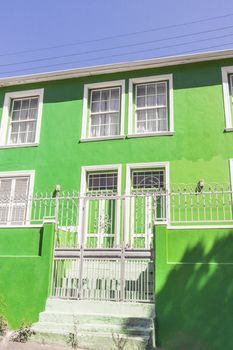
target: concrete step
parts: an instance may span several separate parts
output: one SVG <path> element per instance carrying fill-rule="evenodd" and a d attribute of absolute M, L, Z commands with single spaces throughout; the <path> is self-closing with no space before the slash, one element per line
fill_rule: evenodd
<path fill-rule="evenodd" d="M 71 332 L 77 331 L 77 333 L 82 334 L 86 332 L 90 333 L 94 333 L 98 332 L 103 333 L 116 334 L 120 333 L 122 334 L 126 334 L 130 336 L 134 335 L 139 336 L 149 336 L 153 329 L 152 325 L 146 328 L 138 326 L 136 327 L 131 327 L 112 324 L 84 324 L 80 323 L 75 325 L 71 323 L 40 322 L 33 326 L 34 332 L 44 332 L 45 330 L 50 333 L 67 334 Z"/>
<path fill-rule="evenodd" d="M 155 309 L 154 304 L 144 303 L 135 303 L 103 301 L 74 300 L 59 299 L 53 298 L 48 298 L 46 305 L 46 311 L 55 312 L 76 313 L 81 315 L 90 314 L 94 315 L 98 314 L 101 315 L 105 315 L 121 317 L 126 317 L 130 316 L 133 317 L 154 318 L 155 316 Z"/>
<path fill-rule="evenodd" d="M 103 333 L 97 332 L 94 337 L 92 333 L 85 332 L 87 333 L 77 334 L 78 342 L 78 347 L 91 350 L 104 350 L 117 349 L 116 342 L 117 344 L 117 337 L 126 341 L 124 348 L 124 350 L 148 350 L 153 349 L 151 340 L 147 337 L 143 336 L 135 336 L 131 337 L 124 334 L 114 334 L 115 341 L 113 340 L 113 336 L 107 333 Z M 44 333 L 37 332 L 30 340 L 45 344 L 52 344 L 67 345 L 67 341 L 68 339 L 67 335 L 63 334 L 51 333 Z"/>
<path fill-rule="evenodd" d="M 34 339 L 37 341 L 63 345 L 67 343 L 68 333 L 76 333 L 78 340 L 78 346 L 88 349 L 99 350 L 103 350 L 118 349 L 113 339 L 113 334 L 115 338 L 119 337 L 127 340 L 124 350 L 143 350 L 152 348 L 152 340 L 154 337 L 154 320 L 155 314 L 154 309 L 154 305 L 151 304 L 95 301 L 55 299 L 49 298 L 46 304 L 46 310 L 40 314 L 38 322 L 32 326 L 36 333 Z"/>
<path fill-rule="evenodd" d="M 150 327 L 153 320 L 152 318 L 135 317 L 125 316 L 124 317 L 104 315 L 92 314 L 85 314 L 57 312 L 52 312 L 47 311 L 40 313 L 39 320 L 40 323 L 46 322 L 69 323 L 73 324 L 75 321 L 79 324 L 90 324 L 88 325 L 95 324 L 111 324 L 123 326 L 127 325 L 129 327 L 135 327 L 139 326 L 144 327 Z"/>

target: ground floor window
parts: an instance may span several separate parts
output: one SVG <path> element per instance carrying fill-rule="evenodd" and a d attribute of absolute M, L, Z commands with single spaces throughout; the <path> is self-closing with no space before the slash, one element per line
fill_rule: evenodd
<path fill-rule="evenodd" d="M 29 188 L 30 176 L 20 176 L 16 177 L 0 177 L 0 225 L 15 224 L 21 224 L 26 221 L 27 209 L 28 205 L 27 200 L 29 192 Z"/>

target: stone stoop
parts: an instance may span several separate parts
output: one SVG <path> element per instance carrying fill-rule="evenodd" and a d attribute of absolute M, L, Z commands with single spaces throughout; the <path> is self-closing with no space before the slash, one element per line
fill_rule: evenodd
<path fill-rule="evenodd" d="M 112 302 L 102 301 L 69 300 L 55 299 L 47 299 L 45 312 L 40 312 L 39 321 L 33 325 L 33 329 L 36 333 L 32 340 L 43 343 L 58 344 L 63 345 L 67 343 L 67 337 L 69 333 L 77 333 L 78 342 L 78 346 L 82 348 L 97 350 L 113 350 L 118 349 L 112 338 L 123 338 L 127 340 L 124 350 L 148 350 L 153 349 L 154 343 L 154 323 L 155 315 L 154 304 Z"/>

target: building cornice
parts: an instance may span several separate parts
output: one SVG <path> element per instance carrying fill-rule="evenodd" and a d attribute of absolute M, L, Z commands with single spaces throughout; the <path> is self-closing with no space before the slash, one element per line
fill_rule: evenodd
<path fill-rule="evenodd" d="M 208 52 L 174 56 L 164 57 L 159 57 L 159 58 L 125 62 L 121 63 L 95 66 L 73 69 L 64 70 L 42 73 L 18 76 L 14 77 L 9 77 L 0 79 L 0 87 L 10 86 L 33 83 L 59 80 L 83 77 L 94 76 L 104 74 L 121 72 L 130 71 L 169 66 L 192 63 L 198 62 L 215 60 L 220 59 L 233 58 L 233 50 L 219 50 L 221 51 Z"/>

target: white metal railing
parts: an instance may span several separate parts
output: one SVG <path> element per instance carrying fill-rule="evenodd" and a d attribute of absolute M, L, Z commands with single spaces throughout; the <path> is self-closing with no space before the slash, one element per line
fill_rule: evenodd
<path fill-rule="evenodd" d="M 125 195 L 118 195 L 110 193 L 92 193 L 81 197 L 78 192 L 50 194 L 37 194 L 28 199 L 22 198 L 15 200 L 11 198 L 0 197 L 0 226 L 6 226 L 32 224 L 41 224 L 45 218 L 54 218 L 56 222 L 56 247 L 61 249 L 80 247 L 81 243 L 88 248 L 114 248 L 120 246 L 122 240 L 123 224 L 124 220 L 125 244 L 130 248 L 150 248 L 153 231 L 153 226 L 161 222 L 175 224 L 233 223 L 232 201 L 233 195 L 230 186 L 221 186 L 213 185 L 200 189 L 190 186 L 177 186 L 168 191 L 161 190 L 154 192 L 135 192 Z"/>
<path fill-rule="evenodd" d="M 54 271 L 51 294 L 52 297 L 60 298 L 98 300 L 118 301 L 137 302 L 152 302 L 154 293 L 154 273 L 153 260 L 143 258 L 131 259 L 113 258 L 107 259 L 103 257 L 96 258 L 59 258 L 54 261 Z"/>

